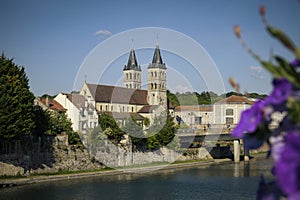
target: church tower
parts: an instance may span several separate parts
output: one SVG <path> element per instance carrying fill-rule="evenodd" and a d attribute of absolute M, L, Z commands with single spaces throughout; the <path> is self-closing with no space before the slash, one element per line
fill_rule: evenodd
<path fill-rule="evenodd" d="M 158 42 L 157 40 L 155 51 L 153 56 L 152 63 L 149 64 L 148 69 L 148 103 L 151 105 L 162 105 L 166 110 L 167 108 L 167 103 L 166 82 L 166 66 L 161 57 L 160 49 L 159 48 Z"/>
<path fill-rule="evenodd" d="M 127 65 L 124 66 L 123 72 L 124 76 L 123 83 L 123 87 L 137 89 L 141 89 L 141 69 L 137 62 L 137 60 L 135 54 L 134 48 L 132 46 L 129 57 Z"/>

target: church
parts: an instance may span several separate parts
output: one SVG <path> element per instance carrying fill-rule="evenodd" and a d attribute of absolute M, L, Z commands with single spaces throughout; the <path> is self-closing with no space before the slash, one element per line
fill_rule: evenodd
<path fill-rule="evenodd" d="M 166 82 L 167 70 L 166 65 L 163 61 L 158 43 L 157 42 L 152 61 L 148 66 L 148 85 L 147 90 L 141 89 L 141 75 L 142 71 L 140 66 L 137 61 L 135 50 L 132 48 L 130 52 L 128 60 L 123 69 L 123 87 L 98 84 L 92 84 L 85 82 L 79 94 L 83 96 L 87 100 L 88 104 L 92 104 L 98 114 L 105 113 L 114 117 L 114 118 L 121 126 L 127 118 L 131 117 L 142 124 L 147 117 L 151 123 L 161 112 L 169 113 L 174 116 L 174 106 L 168 101 L 167 96 Z"/>

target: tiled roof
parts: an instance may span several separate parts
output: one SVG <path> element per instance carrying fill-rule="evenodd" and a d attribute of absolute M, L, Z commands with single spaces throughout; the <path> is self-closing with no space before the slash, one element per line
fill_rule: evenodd
<path fill-rule="evenodd" d="M 143 106 L 138 112 L 139 113 L 152 113 L 155 109 L 159 108 L 159 105 L 145 105 L 147 106 Z"/>
<path fill-rule="evenodd" d="M 209 112 L 213 111 L 213 107 L 210 105 L 205 106 L 199 105 L 192 105 L 188 106 L 178 106 L 175 108 L 175 112 L 186 111 L 193 111 L 197 112 L 195 111 Z"/>
<path fill-rule="evenodd" d="M 82 108 L 85 107 L 85 102 L 86 100 L 84 96 L 79 94 L 65 94 L 70 101 L 78 108 Z"/>
<path fill-rule="evenodd" d="M 41 98 L 40 101 L 43 105 L 47 107 L 47 109 L 48 109 L 56 111 L 62 111 L 66 110 L 61 104 L 56 101 L 52 99 L 48 99 L 48 104 L 50 105 L 47 105 L 47 98 Z"/>
<path fill-rule="evenodd" d="M 233 96 L 228 97 L 217 102 L 214 104 L 248 104 L 252 105 L 254 102 L 249 100 L 248 98 L 241 96 L 231 95 Z"/>
<path fill-rule="evenodd" d="M 99 112 L 99 114 L 103 113 L 107 114 L 111 116 L 115 119 L 126 119 L 130 117 L 132 117 L 136 120 L 143 120 L 144 118 L 144 117 L 137 113 L 121 112 Z"/>
<path fill-rule="evenodd" d="M 103 85 L 89 84 L 87 84 L 88 87 L 94 98 L 96 102 L 117 103 L 131 104 L 134 105 L 148 105 L 147 98 L 147 90 L 132 89 L 120 87 Z"/>

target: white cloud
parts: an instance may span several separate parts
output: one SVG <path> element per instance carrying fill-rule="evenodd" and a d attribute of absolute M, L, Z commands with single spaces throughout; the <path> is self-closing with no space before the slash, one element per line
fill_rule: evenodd
<path fill-rule="evenodd" d="M 112 34 L 110 31 L 106 30 L 100 30 L 96 32 L 95 35 L 99 35 L 108 36 Z"/>
<path fill-rule="evenodd" d="M 255 72 L 260 73 L 262 72 L 262 67 L 260 66 L 251 66 L 250 69 Z"/>
<path fill-rule="evenodd" d="M 182 93 L 189 92 L 187 91 L 191 92 L 192 90 L 189 86 L 183 85 L 177 85 L 175 88 L 176 92 Z"/>
<path fill-rule="evenodd" d="M 264 69 L 260 66 L 251 66 L 250 69 L 253 73 L 252 72 L 251 76 L 257 79 L 264 79 L 263 70 Z"/>

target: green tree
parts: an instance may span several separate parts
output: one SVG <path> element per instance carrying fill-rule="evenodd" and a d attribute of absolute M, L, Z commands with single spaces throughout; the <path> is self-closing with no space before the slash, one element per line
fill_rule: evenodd
<path fill-rule="evenodd" d="M 144 134 L 143 127 L 137 123 L 135 119 L 134 118 L 131 118 L 127 119 L 124 127 L 122 127 L 122 130 L 127 134 L 130 136 L 132 143 L 135 149 L 140 150 L 144 150 L 146 146 L 146 143 L 147 139 L 146 139 Z M 146 118 L 146 119 L 150 120 L 147 118 Z"/>
<path fill-rule="evenodd" d="M 33 93 L 29 91 L 29 83 L 24 67 L 19 66 L 14 63 L 12 59 L 6 58 L 3 53 L 0 58 L 0 139 L 10 139 L 24 135 L 30 135 L 35 127 L 34 114 L 33 105 L 34 97 Z"/>
<path fill-rule="evenodd" d="M 149 138 L 147 138 L 147 148 L 151 150 L 156 149 L 160 147 L 168 145 L 173 139 L 175 135 L 175 125 L 173 121 L 173 116 L 172 118 L 169 114 L 165 117 L 158 117 L 158 118 L 154 120 L 153 124 L 151 125 L 148 131 Z"/>
<path fill-rule="evenodd" d="M 104 131 L 109 128 L 111 129 L 110 134 L 106 135 L 108 136 L 108 139 L 113 140 L 111 141 L 115 144 L 118 144 L 122 138 L 122 137 L 124 134 L 125 133 L 121 130 L 116 122 L 113 117 L 108 115 L 104 113 L 100 114 L 98 119 L 100 127 L 101 127 L 103 131 Z"/>
<path fill-rule="evenodd" d="M 36 136 L 40 136 L 46 133 L 50 126 L 49 125 L 50 116 L 48 111 L 44 111 L 40 106 L 36 105 L 35 107 L 34 105 L 34 120 L 36 125 L 34 129 L 33 130 L 33 134 Z"/>
<path fill-rule="evenodd" d="M 48 125 L 48 129 L 44 132 L 49 135 L 54 135 L 59 134 L 64 132 L 67 133 L 68 137 L 68 140 L 69 144 L 81 144 L 81 140 L 77 132 L 74 132 L 72 128 L 72 124 L 70 120 L 67 117 L 66 113 L 64 112 L 57 112 L 45 111 L 45 115 L 48 116 L 48 122 L 47 122 L 44 124 L 42 124 L 43 126 Z"/>

